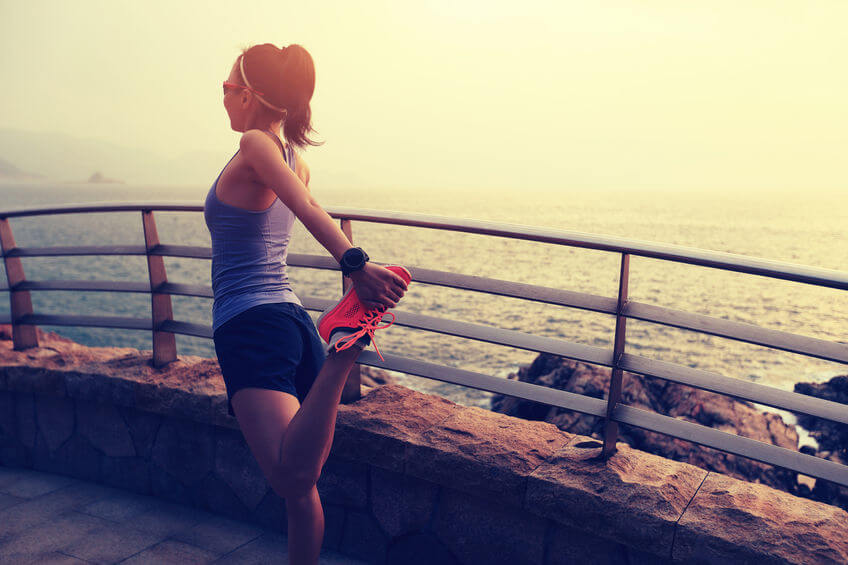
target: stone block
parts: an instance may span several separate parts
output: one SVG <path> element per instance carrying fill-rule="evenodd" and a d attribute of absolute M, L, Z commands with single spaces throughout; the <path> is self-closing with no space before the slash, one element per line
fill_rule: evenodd
<path fill-rule="evenodd" d="M 251 519 L 252 511 L 233 491 L 231 487 L 213 474 L 208 474 L 197 486 L 192 494 L 194 505 L 209 511 L 236 519 L 246 521 Z"/>
<path fill-rule="evenodd" d="M 373 389 L 356 402 L 339 406 L 332 450 L 333 454 L 348 460 L 363 462 L 399 472 L 404 471 L 404 457 L 407 443 L 431 427 L 445 420 L 459 405 L 442 398 L 417 392 L 399 385 L 382 385 Z"/>
<path fill-rule="evenodd" d="M 123 419 L 114 405 L 82 400 L 75 400 L 78 432 L 89 440 L 93 446 L 109 457 L 128 457 L 136 455 L 134 445 L 126 425 Z"/>
<path fill-rule="evenodd" d="M 207 426 L 193 421 L 169 418 L 164 420 L 158 432 L 152 452 L 152 460 L 156 465 L 178 479 L 187 487 L 192 487 L 214 468 L 214 438 Z"/>
<path fill-rule="evenodd" d="M 224 482 L 248 509 L 252 510 L 261 502 L 270 486 L 244 438 L 242 432 L 220 427 L 208 427 L 208 434 L 214 434 L 215 448 L 214 475 Z"/>
<path fill-rule="evenodd" d="M 428 481 L 382 469 L 378 467 L 371 467 L 371 510 L 383 530 L 391 537 L 398 537 L 417 530 L 424 530 L 430 522 L 436 502 L 439 486 Z M 413 547 L 418 541 L 410 540 L 402 547 Z M 401 553 L 406 550 L 397 549 Z"/>
<path fill-rule="evenodd" d="M 182 387 L 180 383 L 174 379 L 166 376 L 160 379 L 143 381 L 135 383 L 135 398 L 133 406 L 137 409 L 165 415 L 178 415 L 182 418 L 199 422 L 211 422 L 213 417 L 211 400 L 209 396 L 196 394 Z"/>
<path fill-rule="evenodd" d="M 99 482 L 101 478 L 101 465 L 103 458 L 102 453 L 93 447 L 89 440 L 78 433 L 74 433 L 54 454 L 48 469 L 54 472 L 58 472 L 89 481 Z"/>
<path fill-rule="evenodd" d="M 34 448 L 37 430 L 35 415 L 35 407 L 34 396 L 32 393 L 22 392 L 15 394 L 16 410 L 15 408 L 16 420 L 17 439 L 26 447 L 30 449 Z"/>
<path fill-rule="evenodd" d="M 186 485 L 168 472 L 155 464 L 151 464 L 150 469 L 151 491 L 152 495 L 174 503 L 186 505 L 190 505 L 194 504 L 195 498 L 192 487 Z"/>
<path fill-rule="evenodd" d="M 263 499 L 252 512 L 251 521 L 260 525 L 267 529 L 277 532 L 285 533 L 287 530 L 287 514 L 285 500 L 276 494 L 272 489 L 268 489 Z M 326 537 L 326 522 L 325 524 L 325 539 Z M 325 509 L 325 523 L 326 521 L 326 507 Z"/>
<path fill-rule="evenodd" d="M 543 565 L 574 565 L 578 564 L 595 565 L 617 565 L 623 563 L 633 563 L 628 560 L 627 546 L 585 532 L 561 525 L 555 522 L 550 522 L 551 530 L 545 553 L 546 557 Z"/>
<path fill-rule="evenodd" d="M 29 450 L 32 460 L 32 469 L 50 473 L 67 474 L 68 471 L 64 462 L 57 458 L 57 452 L 51 452 L 43 436 L 38 432 L 36 439 L 36 443 L 33 449 Z"/>
<path fill-rule="evenodd" d="M 118 411 L 123 418 L 126 424 L 133 441 L 135 449 L 137 455 L 149 459 L 156 435 L 163 419 L 162 415 L 137 410 L 133 408 L 123 407 L 118 406 Z"/>
<path fill-rule="evenodd" d="M 12 391 L 55 396 L 66 396 L 64 376 L 61 372 L 40 367 L 18 366 L 6 367 L 6 389 Z"/>
<path fill-rule="evenodd" d="M 35 406 L 38 428 L 48 447 L 51 452 L 59 448 L 72 434 L 74 430 L 75 418 L 73 402 L 64 396 L 53 396 L 35 395 Z"/>
<path fill-rule="evenodd" d="M 368 467 L 365 463 L 350 461 L 331 455 L 327 460 L 317 483 L 319 494 L 322 500 L 343 505 L 353 509 L 366 509 L 368 501 Z"/>
<path fill-rule="evenodd" d="M 347 510 L 342 537 L 339 551 L 349 556 L 365 560 L 370 563 L 383 563 L 386 558 L 388 543 L 388 539 L 375 519 L 369 513 L 353 510 Z"/>
<path fill-rule="evenodd" d="M 432 532 L 415 532 L 392 540 L 388 549 L 387 565 L 430 565 L 434 564 L 445 565 L 459 565 L 459 561 L 441 541 Z"/>
<path fill-rule="evenodd" d="M 236 430 L 240 430 L 237 419 L 233 416 L 230 416 L 228 410 L 228 399 L 225 391 L 210 396 L 210 402 L 212 414 L 211 424 L 217 426 Z"/>
<path fill-rule="evenodd" d="M 338 549 L 341 545 L 344 529 L 347 511 L 345 507 L 341 505 L 333 504 L 324 504 L 325 526 L 324 540 L 322 547 L 333 549 Z"/>
<path fill-rule="evenodd" d="M 474 407 L 459 407 L 447 419 L 422 432 L 418 438 L 411 438 L 406 448 L 405 473 L 483 497 L 495 495 L 501 500 L 520 507 L 523 501 L 527 476 L 541 464 L 574 437 L 550 423 L 524 420 Z"/>
<path fill-rule="evenodd" d="M 101 367 L 91 366 L 90 371 L 74 370 L 62 372 L 68 397 L 78 400 L 94 403 L 119 405 L 120 406 L 133 406 L 136 382 L 131 379 L 123 378 L 119 375 L 104 374 Z"/>
<path fill-rule="evenodd" d="M 484 499 L 448 488 L 442 488 L 433 526 L 433 530 L 460 563 L 467 564 L 542 565 L 546 520 L 518 507 L 513 507 L 493 495 Z"/>
<path fill-rule="evenodd" d="M 15 401 L 14 394 L 4 390 L 0 390 L 0 447 L 13 444 L 17 439 L 17 430 L 15 414 Z"/>
<path fill-rule="evenodd" d="M 679 521 L 673 552 L 673 559 L 691 562 L 708 563 L 742 562 L 771 564 L 800 563 L 848 563 L 848 514 L 840 508 L 801 498 L 758 484 L 750 483 L 715 473 L 710 473 Z"/>
<path fill-rule="evenodd" d="M 618 451 L 605 461 L 600 458 L 600 447 L 583 447 L 598 445 L 597 441 L 587 437 L 578 436 L 532 473 L 528 480 L 525 507 L 534 512 L 568 526 L 613 540 L 659 556 L 669 556 L 675 524 L 708 472 L 693 466 L 638 451 L 622 443 L 617 444 Z"/>

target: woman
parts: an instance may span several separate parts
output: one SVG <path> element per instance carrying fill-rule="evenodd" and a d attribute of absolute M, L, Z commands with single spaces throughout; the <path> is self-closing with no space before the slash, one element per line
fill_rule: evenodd
<path fill-rule="evenodd" d="M 403 267 L 386 268 L 370 263 L 364 251 L 353 246 L 332 219 L 308 193 L 309 169 L 292 146 L 318 145 L 306 137 L 312 131 L 310 106 L 315 77 L 311 55 L 298 44 L 280 49 L 269 43 L 245 49 L 235 62 L 224 85 L 224 103 L 232 129 L 242 133 L 239 149 L 221 172 L 206 197 L 205 216 L 212 240 L 213 332 L 217 356 L 227 388 L 229 414 L 235 416 L 248 445 L 274 491 L 286 500 L 290 562 L 294 564 L 317 564 L 324 532 L 323 510 L 315 484 L 331 448 L 338 405 L 346 378 L 361 349 L 368 344 L 385 309 L 397 305 L 411 277 Z M 327 355 L 312 321 L 291 288 L 285 272 L 286 250 L 295 216 L 338 262 L 354 284 L 338 305 L 323 315 L 318 326 L 330 347 Z"/>

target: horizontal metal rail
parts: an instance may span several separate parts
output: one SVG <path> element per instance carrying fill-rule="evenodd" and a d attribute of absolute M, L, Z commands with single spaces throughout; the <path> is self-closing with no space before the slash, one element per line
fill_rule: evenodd
<path fill-rule="evenodd" d="M 40 257 L 63 256 L 85 256 L 89 255 L 93 256 L 130 255 L 138 255 L 142 256 L 146 255 L 145 247 L 140 245 L 105 245 L 101 246 L 65 246 L 43 247 L 29 247 L 23 248 L 17 247 L 3 253 L 5 257 Z"/>
<path fill-rule="evenodd" d="M 128 317 L 106 316 L 64 315 L 41 314 L 29 314 L 14 321 L 18 324 L 25 325 L 72 326 L 143 330 L 152 330 L 152 322 L 150 318 L 138 318 Z"/>
<path fill-rule="evenodd" d="M 70 280 L 31 281 L 26 280 L 19 283 L 14 286 L 14 290 L 19 291 L 24 290 L 29 291 L 33 290 L 40 291 L 91 291 L 112 292 L 151 293 L 150 284 L 146 282 L 114 281 Z"/>
<path fill-rule="evenodd" d="M 621 369 L 632 373 L 659 378 L 669 381 L 765 405 L 848 424 L 848 405 L 755 383 L 685 366 L 624 353 L 620 362 Z"/>
<path fill-rule="evenodd" d="M 3 256 L 11 285 L 2 283 L 0 291 L 9 291 L 15 316 L 0 313 L 0 323 L 13 323 L 13 329 L 41 325 L 101 327 L 153 331 L 155 351 L 157 336 L 172 341 L 175 334 L 211 338 L 212 330 L 209 325 L 173 320 L 169 295 L 213 298 L 211 286 L 167 282 L 161 256 L 210 260 L 212 255 L 210 247 L 159 244 L 152 211 L 199 212 L 204 208 L 196 203 L 152 203 L 90 204 L 0 212 L 3 241 Z M 611 350 L 500 328 L 394 310 L 397 325 L 532 351 L 548 353 L 622 371 L 655 377 L 752 402 L 848 424 L 848 405 L 838 403 L 623 352 L 624 330 L 619 337 L 618 324 L 630 318 L 848 364 L 848 345 L 703 315 L 627 300 L 626 290 L 619 289 L 618 299 L 535 285 L 414 267 L 410 267 L 416 283 L 430 284 L 587 310 L 617 316 L 616 343 L 620 353 L 614 356 Z M 615 441 L 617 423 L 631 425 L 848 486 L 848 466 L 843 465 L 693 423 L 623 405 L 611 398 L 607 401 L 536 385 L 392 355 L 381 362 L 375 353 L 362 352 L 359 363 L 530 400 L 607 419 L 605 444 Z M 626 281 L 629 255 L 633 255 L 769 277 L 844 290 L 848 289 L 848 273 L 701 249 L 553 229 L 427 215 L 327 207 L 329 214 L 346 222 L 349 236 L 349 220 L 454 231 L 622 253 L 621 279 Z M 146 245 L 16 247 L 7 218 L 56 214 L 142 211 Z M 18 258 L 84 255 L 146 255 L 151 282 L 117 281 L 25 281 Z M 33 314 L 28 292 L 52 290 L 150 293 L 153 299 L 153 318 Z M 288 265 L 339 271 L 338 264 L 328 256 L 289 253 Z M 307 296 L 302 301 L 307 309 L 322 311 L 336 302 Z M 174 347 L 160 356 L 160 362 L 175 358 Z"/>
<path fill-rule="evenodd" d="M 579 232 L 514 224 L 410 213 L 335 207 L 326 207 L 326 211 L 333 217 L 366 222 L 445 230 L 549 243 L 628 254 L 752 274 L 834 288 L 848 290 L 848 273 L 839 271 L 710 250 Z M 203 212 L 203 206 L 196 203 L 171 203 L 141 202 L 137 203 L 93 203 L 41 208 L 0 211 L 0 219 L 52 214 L 146 211 Z"/>
<path fill-rule="evenodd" d="M 722 431 L 713 428 L 624 405 L 617 405 L 612 416 L 618 422 L 667 435 L 702 445 L 799 472 L 806 475 L 822 478 L 844 486 L 848 486 L 848 467 L 831 461 Z"/>
<path fill-rule="evenodd" d="M 383 355 L 385 361 L 381 361 L 376 353 L 364 350 L 357 359 L 358 363 L 389 370 L 396 371 L 440 381 L 521 398 L 597 417 L 605 417 L 606 403 L 599 399 L 526 382 L 500 378 L 475 372 L 388 354 Z"/>
<path fill-rule="evenodd" d="M 703 333 L 842 363 L 848 363 L 848 345 L 828 341 L 748 324 L 636 302 L 627 302 L 621 315 L 625 317 Z M 58 290 L 136 292 L 150 292 L 149 283 L 110 281 L 25 281 L 15 285 L 14 290 Z M 556 296 L 552 289 L 524 284 L 530 290 L 540 291 L 534 296 L 523 296 L 507 291 L 500 294 L 530 300 L 538 300 L 541 294 L 543 302 L 569 306 L 609 314 L 615 314 L 614 300 L 588 294 L 568 292 L 567 296 Z M 211 286 L 176 283 L 165 283 L 155 290 L 160 293 L 176 295 L 213 298 Z M 495 288 L 503 281 L 481 277 L 473 277 L 476 281 L 450 281 L 453 287 L 489 293 L 486 287 Z M 415 281 L 441 285 L 441 277 L 432 277 L 428 280 L 419 280 L 422 269 L 411 267 Z M 595 364 L 595 356 L 573 357 L 566 356 Z M 306 263 L 298 260 L 298 265 L 315 268 L 313 260 Z M 517 346 L 494 338 L 489 342 Z M 453 335 L 470 337 L 458 329 Z M 412 322 L 415 318 L 409 318 L 410 324 L 417 328 Z M 331 304 L 324 301 L 324 308 Z M 607 362 L 598 363 L 609 366 Z"/>

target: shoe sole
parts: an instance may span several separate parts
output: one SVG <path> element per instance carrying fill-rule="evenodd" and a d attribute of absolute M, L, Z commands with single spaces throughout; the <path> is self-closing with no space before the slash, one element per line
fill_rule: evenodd
<path fill-rule="evenodd" d="M 327 336 L 321 335 L 321 325 L 324 318 L 331 315 L 344 305 L 349 294 L 354 291 L 354 287 L 352 284 L 333 308 L 322 313 L 317 320 L 316 325 L 320 336 L 327 344 L 331 338 L 330 333 Z M 408 286 L 412 278 L 410 271 L 404 267 L 399 265 L 385 265 L 383 266 L 401 277 L 405 281 Z"/>

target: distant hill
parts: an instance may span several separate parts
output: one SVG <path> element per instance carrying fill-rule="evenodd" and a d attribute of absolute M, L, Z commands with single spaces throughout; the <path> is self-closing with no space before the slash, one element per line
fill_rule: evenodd
<path fill-rule="evenodd" d="M 11 163 L 1 158 L 0 159 L 0 180 L 13 180 L 17 181 L 36 180 L 43 180 L 44 176 L 39 174 L 23 171 L 19 169 Z"/>
<path fill-rule="evenodd" d="M 157 155 L 145 150 L 98 140 L 84 139 L 58 133 L 0 129 L 0 180 L 24 180 L 2 175 L 4 170 L 21 171 L 43 181 L 74 182 L 90 178 L 93 171 L 107 171 L 110 177 L 120 179 L 129 184 L 172 185 L 209 185 L 232 154 L 231 148 L 222 149 L 220 154 L 213 152 L 190 152 L 174 157 Z"/>

